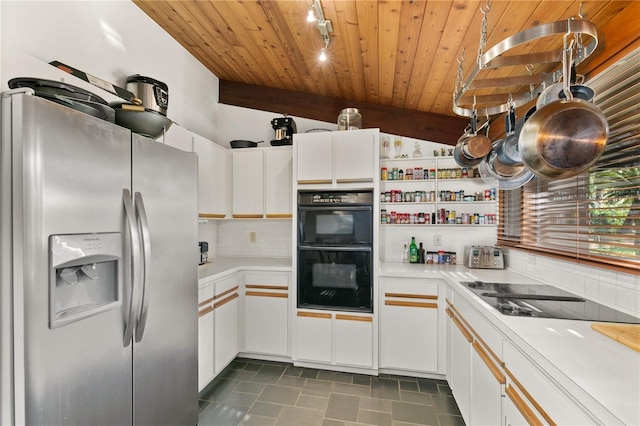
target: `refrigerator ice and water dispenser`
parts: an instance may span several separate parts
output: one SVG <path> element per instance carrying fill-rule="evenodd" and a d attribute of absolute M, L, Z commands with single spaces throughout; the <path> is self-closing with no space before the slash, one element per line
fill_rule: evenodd
<path fill-rule="evenodd" d="M 100 313 L 118 307 L 119 297 L 119 270 L 122 254 L 121 233 L 93 233 L 87 234 L 53 235 L 49 236 L 50 260 L 49 305 L 49 327 L 53 329 Z"/>

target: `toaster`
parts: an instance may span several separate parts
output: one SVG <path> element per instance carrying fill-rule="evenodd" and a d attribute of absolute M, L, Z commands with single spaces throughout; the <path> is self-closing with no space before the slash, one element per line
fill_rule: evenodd
<path fill-rule="evenodd" d="M 494 246 L 471 246 L 465 248 L 464 255 L 464 265 L 470 268 L 483 269 L 504 269 L 504 255 L 502 249 Z"/>

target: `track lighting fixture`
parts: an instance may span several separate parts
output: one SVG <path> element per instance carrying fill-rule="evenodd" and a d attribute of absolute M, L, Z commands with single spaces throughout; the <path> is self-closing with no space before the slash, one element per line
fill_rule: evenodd
<path fill-rule="evenodd" d="M 332 26 L 330 21 L 325 19 L 320 1 L 321 0 L 313 0 L 313 3 L 310 5 L 307 17 L 307 22 L 315 22 L 316 27 L 320 33 L 324 44 L 324 47 L 319 56 L 319 60 L 323 62 L 327 60 L 327 55 L 326 50 L 330 41 L 330 33 L 333 32 Z"/>

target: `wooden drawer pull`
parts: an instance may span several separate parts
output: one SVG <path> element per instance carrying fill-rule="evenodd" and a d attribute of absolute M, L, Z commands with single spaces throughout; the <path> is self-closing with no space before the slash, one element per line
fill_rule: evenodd
<path fill-rule="evenodd" d="M 263 215 L 261 214 L 233 214 L 232 217 L 235 218 L 263 218 Z"/>
<path fill-rule="evenodd" d="M 288 298 L 288 294 L 284 293 L 261 292 L 253 291 L 248 291 L 244 294 L 247 296 L 269 297 L 282 298 Z"/>
<path fill-rule="evenodd" d="M 288 286 L 284 286 L 266 285 L 250 284 L 246 284 L 244 288 L 261 289 L 278 290 L 282 290 L 286 291 L 288 290 Z"/>
<path fill-rule="evenodd" d="M 543 424 L 540 420 L 531 409 L 524 401 L 517 392 L 511 385 L 507 385 L 506 389 L 506 393 L 518 410 L 531 426 L 542 426 Z"/>
<path fill-rule="evenodd" d="M 467 341 L 470 343 L 474 340 L 471 334 L 461 322 L 457 316 L 454 316 L 452 319 L 458 328 L 462 333 Z"/>
<path fill-rule="evenodd" d="M 292 214 L 290 213 L 268 213 L 267 215 L 266 213 L 266 218 L 276 218 L 274 219 L 283 218 L 281 219 L 288 218 L 292 218 Z"/>
<path fill-rule="evenodd" d="M 309 317 L 316 318 L 331 319 L 331 314 L 327 313 L 316 313 L 310 312 L 298 311 L 296 316 L 303 317 Z"/>
<path fill-rule="evenodd" d="M 201 317 L 213 311 L 214 310 L 213 306 L 208 306 L 204 309 L 199 311 L 198 316 Z"/>
<path fill-rule="evenodd" d="M 433 308 L 437 309 L 438 306 L 437 303 L 415 302 L 404 301 L 386 300 L 384 305 L 393 306 L 415 307 L 428 308 Z"/>
<path fill-rule="evenodd" d="M 476 339 L 472 344 L 472 345 L 480 357 L 500 384 L 506 384 L 506 378 L 504 374 L 500 369 L 500 368 L 493 363 L 489 355 L 485 351 L 479 342 Z"/>
<path fill-rule="evenodd" d="M 372 322 L 372 317 L 366 316 L 345 315 L 343 314 L 336 314 L 336 320 L 344 320 L 357 321 L 368 322 Z"/>
<path fill-rule="evenodd" d="M 556 426 L 556 424 L 549 415 L 533 397 L 526 389 L 509 370 L 505 365 L 504 369 L 511 382 L 516 386 L 524 396 L 545 420 L 550 426 Z"/>
<path fill-rule="evenodd" d="M 298 180 L 298 184 L 331 184 L 332 182 L 332 180 L 328 179 L 330 180 Z"/>
<path fill-rule="evenodd" d="M 449 317 L 453 319 L 454 317 L 453 311 L 447 307 L 445 310 L 445 312 Z"/>
<path fill-rule="evenodd" d="M 199 216 L 200 218 L 211 219 L 222 219 L 226 217 L 226 215 L 224 214 L 218 214 L 204 213 L 200 213 Z"/>
<path fill-rule="evenodd" d="M 235 286 L 235 287 L 229 289 L 221 293 L 214 296 L 214 299 L 218 299 L 228 294 L 238 290 L 239 288 L 239 286 Z"/>
<path fill-rule="evenodd" d="M 336 183 L 356 183 L 371 182 L 374 180 L 371 178 L 346 178 L 344 179 L 336 179 Z"/>
<path fill-rule="evenodd" d="M 214 308 L 216 308 L 216 309 L 233 300 L 239 297 L 238 293 L 236 293 L 214 304 Z"/>
<path fill-rule="evenodd" d="M 385 297 L 402 298 L 411 298 L 420 299 L 437 300 L 439 296 L 435 295 L 426 295 L 414 294 L 392 293 L 385 293 Z"/>
<path fill-rule="evenodd" d="M 212 296 L 211 298 L 209 298 L 203 301 L 198 304 L 198 307 L 200 307 L 207 304 L 211 303 L 214 299 Z"/>

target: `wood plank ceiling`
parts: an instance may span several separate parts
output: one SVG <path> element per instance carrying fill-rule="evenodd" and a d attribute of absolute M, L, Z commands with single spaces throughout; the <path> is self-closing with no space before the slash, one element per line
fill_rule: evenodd
<path fill-rule="evenodd" d="M 134 2 L 221 80 L 220 102 L 333 122 L 342 107 L 353 106 L 363 109 L 364 127 L 380 127 L 382 131 L 455 144 L 468 119 L 456 116 L 452 108 L 458 61 L 465 50 L 464 74 L 474 67 L 479 44 L 485 1 L 438 0 L 420 1 L 322 0 L 324 14 L 333 27 L 327 51 L 329 59 L 325 62 L 318 61 L 318 54 L 324 45 L 320 34 L 314 24 L 305 21 L 312 0 L 253 1 L 221 0 L 214 1 L 134 0 Z M 578 17 L 582 3 L 582 16 L 596 25 L 600 34 L 598 50 L 577 69 L 582 75 L 595 72 L 639 45 L 640 1 L 541 1 L 491 0 L 487 17 L 487 49 L 508 37 L 533 26 Z M 490 77 L 521 76 L 530 72 L 523 66 L 501 70 Z M 519 53 L 527 53 L 542 48 L 538 42 L 523 45 Z M 558 40 L 544 42 L 556 49 Z M 558 64 L 537 65 L 550 69 Z"/>

